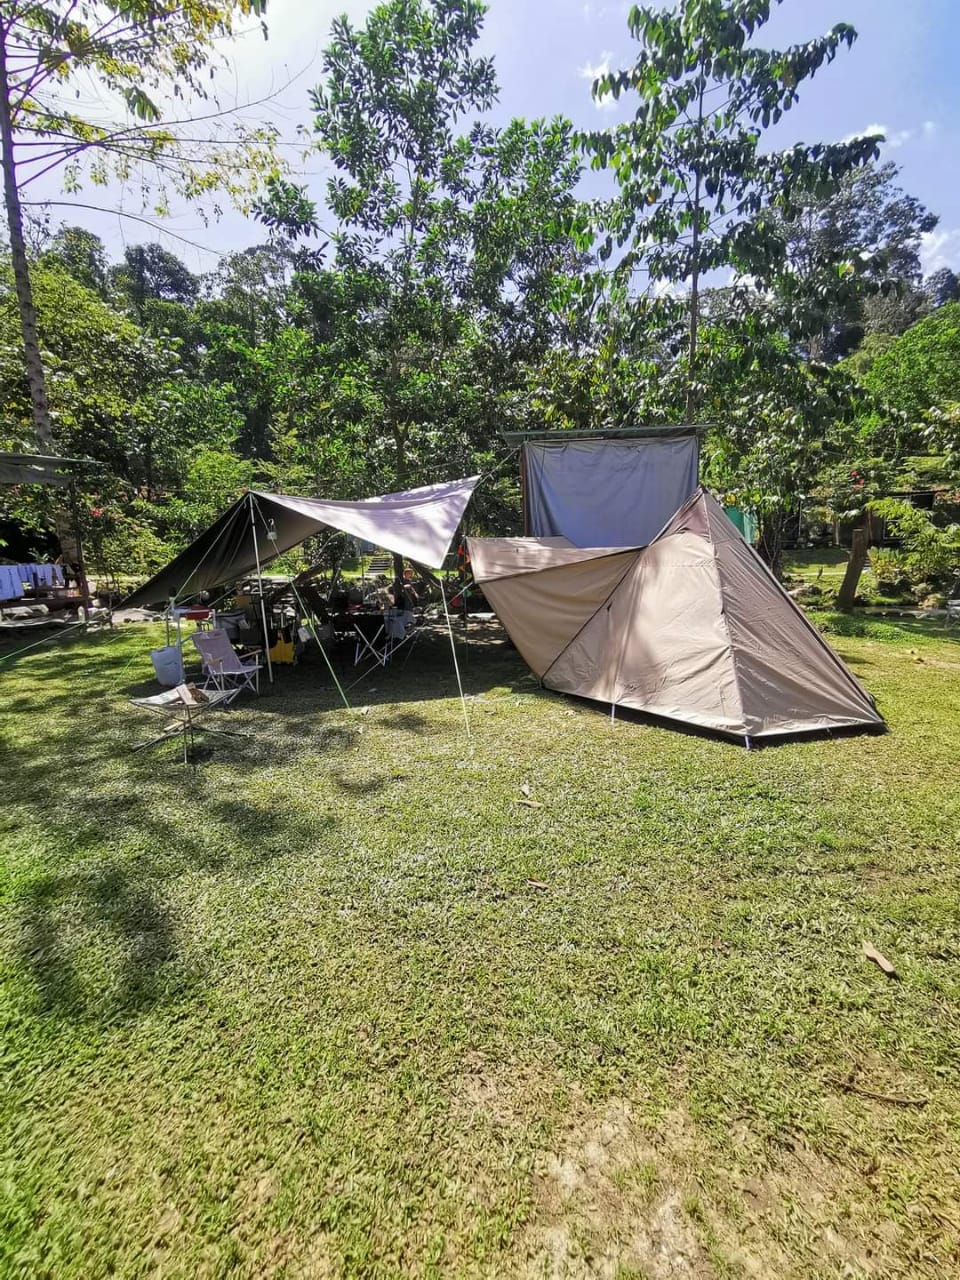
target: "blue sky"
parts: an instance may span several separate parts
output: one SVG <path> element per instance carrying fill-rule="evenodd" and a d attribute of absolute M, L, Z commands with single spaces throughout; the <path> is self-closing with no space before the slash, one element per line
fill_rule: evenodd
<path fill-rule="evenodd" d="M 803 87 L 801 101 L 770 137 L 780 146 L 796 141 L 834 140 L 880 125 L 888 135 L 884 155 L 902 167 L 901 184 L 940 216 L 940 225 L 927 239 L 924 258 L 927 271 L 946 264 L 960 270 L 960 180 L 956 169 L 960 147 L 960 80 L 956 74 L 960 47 L 960 3 L 956 0 L 784 0 L 761 35 L 762 44 L 778 46 L 808 40 L 840 21 L 850 22 L 860 34 L 855 46 Z M 566 114 L 580 127 L 594 127 L 630 117 L 630 99 L 600 107 L 591 100 L 590 85 L 599 68 L 628 66 L 635 48 L 625 24 L 629 5 L 619 0 L 491 0 L 480 47 L 495 58 L 501 93 L 494 120 Z M 231 72 L 220 79 L 225 96 L 246 102 L 287 84 L 270 113 L 288 139 L 310 119 L 307 91 L 319 78 L 320 57 L 333 16 L 345 10 L 358 22 L 370 6 L 360 0 L 270 0 L 267 17 L 271 37 L 265 44 L 258 33 L 247 34 L 233 47 Z M 264 239 L 261 227 L 230 212 L 215 228 L 205 228 L 193 210 L 171 219 L 169 227 L 219 253 Z M 103 236 L 112 254 L 119 254 L 123 243 L 161 237 L 108 215 L 73 216 L 57 209 L 54 220 L 80 221 Z M 326 168 L 320 156 L 301 160 L 291 148 L 288 152 L 316 197 L 322 197 Z M 196 270 L 213 267 L 217 258 L 169 238 L 166 243 Z"/>

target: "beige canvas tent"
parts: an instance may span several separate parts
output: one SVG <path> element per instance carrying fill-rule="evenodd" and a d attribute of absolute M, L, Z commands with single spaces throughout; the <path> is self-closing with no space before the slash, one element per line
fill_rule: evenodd
<path fill-rule="evenodd" d="M 853 727 L 881 729 L 884 723 L 870 696 L 789 597 L 710 495 L 700 488 L 647 547 L 582 549 L 562 539 L 469 539 L 472 572 L 526 662 L 548 688 L 747 739 Z"/>

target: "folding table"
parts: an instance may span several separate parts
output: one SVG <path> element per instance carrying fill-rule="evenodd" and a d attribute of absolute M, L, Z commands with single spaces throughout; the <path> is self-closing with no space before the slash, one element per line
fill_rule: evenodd
<path fill-rule="evenodd" d="M 180 736 L 183 742 L 183 762 L 188 764 L 194 747 L 194 735 L 199 732 L 242 738 L 248 735 L 231 730 L 196 723 L 215 707 L 228 703 L 236 695 L 234 690 L 206 690 L 206 701 L 186 702 L 181 696 L 179 689 L 172 689 L 156 695 L 129 699 L 132 705 L 146 709 L 169 721 L 164 730 L 153 738 L 132 748 L 136 752 Z"/>

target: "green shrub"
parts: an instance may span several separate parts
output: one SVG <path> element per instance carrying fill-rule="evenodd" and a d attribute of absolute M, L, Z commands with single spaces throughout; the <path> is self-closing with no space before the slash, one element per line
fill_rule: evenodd
<path fill-rule="evenodd" d="M 936 525 L 929 514 L 899 499 L 885 498 L 870 502 L 869 509 L 887 521 L 894 535 L 901 540 L 902 549 L 897 557 L 913 584 L 939 582 L 955 574 L 960 564 L 960 524 Z"/>

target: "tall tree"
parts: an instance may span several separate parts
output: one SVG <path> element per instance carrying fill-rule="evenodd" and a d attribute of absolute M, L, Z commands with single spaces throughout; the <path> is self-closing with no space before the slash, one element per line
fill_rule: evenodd
<path fill-rule="evenodd" d="M 656 315 L 686 329 L 686 417 L 694 419 L 701 398 L 698 359 L 701 290 L 704 273 L 726 268 L 768 286 L 785 270 L 788 250 L 774 214 L 777 210 L 792 219 L 811 192 L 829 193 L 844 174 L 877 154 L 876 136 L 833 144 L 796 145 L 780 151 L 761 150 L 763 133 L 798 102 L 799 86 L 855 41 L 856 33 L 848 24 L 838 24 L 824 36 L 781 51 L 761 48 L 754 41 L 770 16 L 772 0 L 682 0 L 672 9 L 631 8 L 627 25 L 642 47 L 631 67 L 601 77 L 593 87 L 597 98 L 635 93 L 639 100 L 632 122 L 586 134 L 582 141 L 595 169 L 612 169 L 619 190 L 615 199 L 597 205 L 583 234 L 605 263 L 614 258 L 613 281 L 625 293 L 638 272 L 645 289 L 634 310 L 645 325 Z M 684 301 L 674 296 L 677 288 L 688 290 Z"/>
<path fill-rule="evenodd" d="M 47 242 L 42 255 L 43 261 L 48 263 L 59 262 L 78 282 L 102 297 L 106 297 L 107 275 L 107 257 L 103 242 L 95 233 L 78 226 L 62 226 Z"/>
<path fill-rule="evenodd" d="M 469 120 L 494 105 L 497 89 L 492 62 L 475 51 L 485 7 L 476 0 L 388 0 L 373 10 L 360 30 L 338 18 L 324 60 L 325 81 L 313 94 L 317 143 L 332 159 L 336 173 L 328 185 L 327 204 L 334 218 L 335 271 L 329 276 L 299 272 L 293 292 L 327 331 L 329 403 L 345 427 L 339 442 L 362 459 L 371 483 L 401 487 L 456 457 L 462 459 L 492 425 L 493 413 L 482 411 L 484 386 L 493 398 L 511 372 L 501 355 L 509 349 L 520 353 L 546 333 L 552 280 L 569 262 L 570 241 L 561 217 L 579 173 L 567 122 L 514 122 L 502 131 Z M 284 223 L 284 206 L 302 223 L 304 207 L 286 188 L 263 217 L 274 229 Z M 349 298 L 331 325 L 330 301 Z"/>
<path fill-rule="evenodd" d="M 960 301 L 960 279 L 950 267 L 941 267 L 925 279 L 924 287 L 931 300 L 934 307 L 939 307 L 951 302 Z"/>
<path fill-rule="evenodd" d="M 40 447 L 52 452 L 54 441 L 22 223 L 26 189 L 47 174 L 60 170 L 65 185 L 75 191 L 85 171 L 100 186 L 110 179 L 160 188 L 152 206 L 162 208 L 172 193 L 195 199 L 225 187 L 235 193 L 248 189 L 252 173 L 275 171 L 270 133 L 223 128 L 213 146 L 210 119 L 198 141 L 196 123 L 169 108 L 170 101 L 209 98 L 211 70 L 221 58 L 220 43 L 234 33 L 237 18 L 263 14 L 264 0 L 27 0 L 7 0 L 0 8 L 0 144 L 6 213 L 35 432 Z M 81 91 L 95 87 L 102 99 L 94 108 L 83 110 Z M 80 105 L 73 109 L 65 105 L 72 93 Z M 231 113 L 209 113 L 222 120 Z"/>
<path fill-rule="evenodd" d="M 162 301 L 189 304 L 195 300 L 199 291 L 199 280 L 176 255 L 157 243 L 128 246 L 124 252 L 124 261 L 109 272 L 111 286 L 139 318 L 143 317 L 145 305 L 149 301 Z"/>
<path fill-rule="evenodd" d="M 921 288 L 921 237 L 937 226 L 938 218 L 897 185 L 897 165 L 871 163 L 843 174 L 833 193 L 808 192 L 797 198 L 795 215 L 790 219 L 777 215 L 787 247 L 789 274 L 787 294 L 801 301 L 806 311 L 803 325 L 808 349 L 814 357 L 832 360 L 848 355 L 869 332 L 899 333 L 920 318 L 929 302 Z"/>

